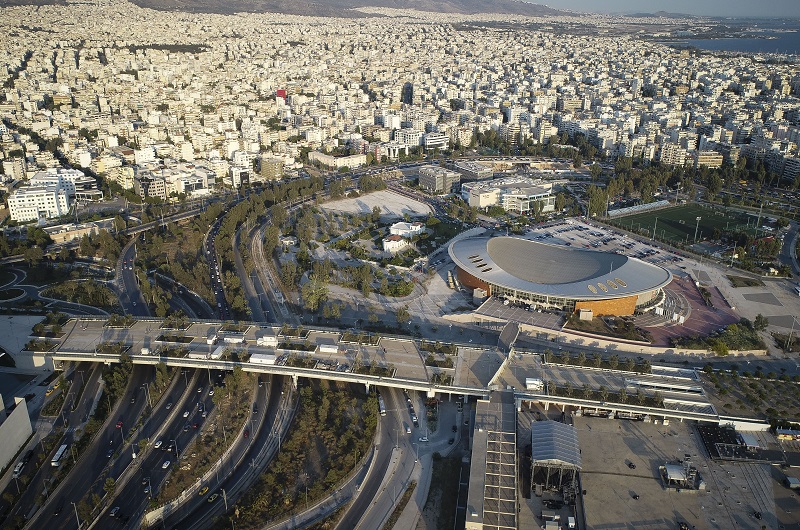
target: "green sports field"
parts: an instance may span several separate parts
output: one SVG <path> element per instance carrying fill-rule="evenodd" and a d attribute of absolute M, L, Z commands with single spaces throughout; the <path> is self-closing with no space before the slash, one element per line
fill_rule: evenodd
<path fill-rule="evenodd" d="M 613 219 L 613 223 L 635 232 L 645 230 L 652 234 L 654 225 L 658 239 L 692 243 L 694 238 L 697 225 L 697 241 L 711 237 L 713 230 L 717 227 L 720 231 L 731 230 L 754 232 L 757 217 L 736 211 L 732 211 L 721 208 L 714 208 L 693 204 L 689 204 L 661 209 L 659 210 L 629 215 Z M 697 217 L 701 218 L 698 225 Z"/>

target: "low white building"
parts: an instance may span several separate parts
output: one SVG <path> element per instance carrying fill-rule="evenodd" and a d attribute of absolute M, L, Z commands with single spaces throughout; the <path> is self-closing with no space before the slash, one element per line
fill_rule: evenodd
<path fill-rule="evenodd" d="M 67 191 L 57 186 L 49 185 L 47 186 L 34 186 L 22 187 L 9 196 L 8 203 L 11 219 L 18 222 L 36 221 L 41 218 L 54 218 L 69 214 L 69 204 Z"/>
<path fill-rule="evenodd" d="M 308 153 L 308 157 L 310 164 L 316 162 L 323 166 L 334 169 L 339 169 L 345 167 L 352 169 L 366 165 L 367 162 L 365 154 L 356 154 L 348 156 L 336 157 L 315 151 Z"/>
<path fill-rule="evenodd" d="M 425 225 L 419 222 L 408 223 L 406 222 L 398 222 L 392 225 L 389 228 L 390 235 L 397 235 L 409 239 L 423 232 Z"/>
<path fill-rule="evenodd" d="M 521 214 L 527 214 L 534 210 L 535 204 L 539 203 L 539 211 L 543 213 L 554 211 L 555 199 L 553 192 L 553 182 L 536 180 L 525 177 L 509 177 L 488 181 L 478 181 L 463 183 L 461 187 L 462 199 L 472 207 L 482 209 L 488 208 L 492 206 L 501 206 L 503 209 Z"/>
<path fill-rule="evenodd" d="M 394 253 L 402 250 L 410 246 L 411 242 L 401 236 L 397 235 L 391 235 L 383 239 L 383 248 L 384 252 L 390 253 Z"/>

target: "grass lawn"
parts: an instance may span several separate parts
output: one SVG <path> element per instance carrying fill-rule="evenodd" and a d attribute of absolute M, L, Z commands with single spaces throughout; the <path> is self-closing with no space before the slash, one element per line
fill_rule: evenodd
<path fill-rule="evenodd" d="M 763 286 L 764 284 L 761 280 L 738 276 L 729 275 L 726 276 L 731 283 L 733 287 L 737 288 L 742 287 L 752 287 Z"/>
<path fill-rule="evenodd" d="M 9 270 L 5 268 L 0 268 L 0 286 L 6 285 L 15 279 L 16 275 Z"/>
<path fill-rule="evenodd" d="M 0 290 L 0 301 L 4 301 L 14 299 L 26 293 L 23 290 L 18 288 L 12 288 L 8 289 Z"/>
<path fill-rule="evenodd" d="M 750 215 L 720 207 L 706 207 L 696 204 L 689 204 L 663 209 L 656 211 L 634 214 L 614 219 L 613 223 L 635 232 L 641 229 L 651 231 L 655 225 L 656 235 L 659 239 L 675 241 L 692 242 L 697 228 L 697 239 L 710 238 L 715 228 L 723 232 L 727 229 L 754 233 L 754 225 L 757 218 Z M 697 217 L 701 218 L 698 225 Z"/>

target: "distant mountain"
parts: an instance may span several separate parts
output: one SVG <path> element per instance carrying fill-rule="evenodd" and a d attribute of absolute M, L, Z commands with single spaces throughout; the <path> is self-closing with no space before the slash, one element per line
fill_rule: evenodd
<path fill-rule="evenodd" d="M 348 16 L 359 17 L 364 15 L 352 9 L 362 7 L 377 7 L 447 13 L 469 14 L 482 13 L 512 14 L 527 16 L 543 16 L 568 14 L 543 5 L 514 0 L 318 0 L 303 2 L 284 0 L 131 0 L 136 4 L 142 7 L 160 10 L 213 13 L 260 12 L 272 12 L 290 14 L 318 16 Z"/>

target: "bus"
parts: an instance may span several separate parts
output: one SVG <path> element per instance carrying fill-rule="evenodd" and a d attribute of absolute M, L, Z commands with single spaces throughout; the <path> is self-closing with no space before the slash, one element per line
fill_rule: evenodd
<path fill-rule="evenodd" d="M 61 445 L 51 461 L 51 466 L 55 467 L 59 467 L 62 459 L 64 456 L 68 448 L 68 444 Z"/>
<path fill-rule="evenodd" d="M 379 394 L 378 398 L 379 408 L 379 412 L 381 416 L 386 416 L 386 408 L 385 403 L 383 398 Z"/>

